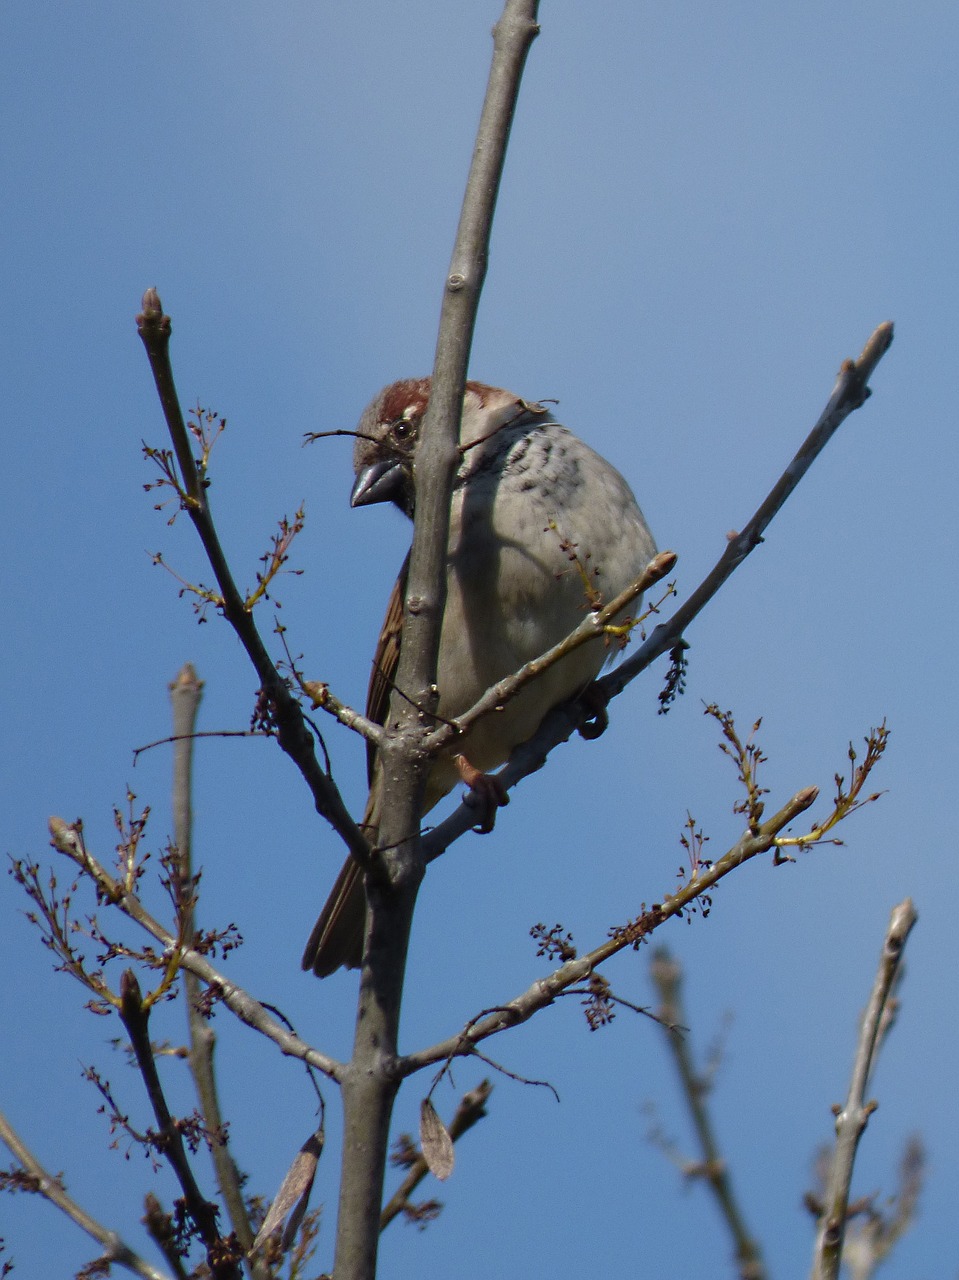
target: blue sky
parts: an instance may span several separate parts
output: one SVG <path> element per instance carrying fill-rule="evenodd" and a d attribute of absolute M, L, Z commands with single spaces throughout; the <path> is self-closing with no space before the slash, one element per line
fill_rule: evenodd
<path fill-rule="evenodd" d="M 721 853 L 739 834 L 734 779 L 701 703 L 731 707 L 743 729 L 759 716 L 773 801 L 815 782 L 827 793 L 848 745 L 886 716 L 893 736 L 877 782 L 887 794 L 844 828 L 845 847 L 819 850 L 778 871 L 757 863 L 720 887 L 710 918 L 663 933 L 686 966 L 691 1036 L 703 1048 L 734 1012 L 715 1098 L 722 1140 L 751 1225 L 778 1275 L 806 1269 L 813 1235 L 800 1203 L 814 1147 L 828 1138 L 891 905 L 910 893 L 918 907 L 900 1020 L 873 1085 L 880 1104 L 863 1141 L 855 1191 L 887 1190 L 905 1135 L 920 1131 L 931 1156 L 920 1220 L 889 1268 L 890 1276 L 955 1270 L 954 1193 L 959 1120 L 953 900 L 956 691 L 949 656 L 956 624 L 955 434 L 957 13 L 953 4 L 817 3 L 589 7 L 557 0 L 542 7 L 508 159 L 470 372 L 530 398 L 558 397 L 561 416 L 629 477 L 661 546 L 677 550 L 679 591 L 691 590 L 767 491 L 819 414 L 839 366 L 885 318 L 898 326 L 869 403 L 846 423 L 749 561 L 692 629 L 688 693 L 667 718 L 655 716 L 661 670 L 631 687 L 600 742 L 570 744 L 520 790 L 491 838 L 469 837 L 430 871 L 413 944 L 405 1045 L 428 1044 L 525 988 L 539 971 L 527 928 L 560 920 L 584 946 L 673 887 L 687 810 Z M 46 817 L 84 818 L 91 846 L 107 856 L 115 842 L 111 812 L 130 786 L 151 807 L 154 849 L 170 834 L 167 751 L 132 760 L 132 749 L 168 732 L 167 682 L 190 659 L 206 683 L 202 728 L 246 726 L 256 681 L 223 623 L 201 625 L 148 553 L 158 549 L 186 578 L 208 577 L 189 526 L 154 513 L 140 441 L 162 445 L 164 429 L 133 320 L 143 288 L 155 284 L 174 323 L 173 353 L 180 394 L 229 418 L 213 460 L 212 503 L 239 580 L 251 582 L 276 520 L 305 500 L 309 519 L 279 593 L 289 637 L 308 674 L 361 704 L 380 615 L 409 534 L 396 512 L 349 510 L 349 442 L 300 445 L 304 431 L 350 426 L 381 384 L 431 368 L 440 294 L 488 66 L 495 6 L 285 4 L 8 4 L 0 12 L 0 145 L 4 170 L 1 340 L 7 425 L 3 520 L 6 638 L 2 848 L 46 860 Z M 423 1235 L 398 1223 L 383 1238 L 384 1275 L 607 1274 L 634 1268 L 695 1279 L 733 1273 L 713 1208 L 646 1141 L 648 1099 L 684 1149 L 690 1142 L 657 1028 L 625 1013 L 594 1035 L 571 1000 L 490 1047 L 512 1072 L 553 1082 L 561 1097 L 498 1077 L 488 1119 L 464 1140 L 441 1219 Z M 198 750 L 195 845 L 204 873 L 203 923 L 235 921 L 246 941 L 230 971 L 329 1052 L 347 1053 L 355 977 L 317 984 L 298 972 L 299 949 L 342 855 L 274 743 L 211 739 Z M 172 1183 L 113 1151 L 79 1063 L 98 1064 L 138 1123 L 147 1123 L 137 1080 L 109 1044 L 118 1027 L 83 1013 L 81 989 L 53 973 L 8 876 L 0 898 L 4 1036 L 0 1103 L 36 1152 L 90 1210 L 147 1250 L 138 1222 L 144 1189 Z M 215 1023 L 237 1158 L 268 1197 L 314 1123 L 306 1080 L 221 1012 Z M 0 1231 L 20 1275 L 69 1275 L 95 1250 L 47 1205 L 3 1200 Z M 331 723 L 326 734 L 338 781 L 357 810 L 364 800 L 362 745 Z M 330 1264 L 336 1177 L 337 1098 L 328 1088 L 330 1143 L 315 1194 L 327 1205 L 317 1270 Z M 646 954 L 627 955 L 607 969 L 623 996 L 651 1003 Z M 436 1105 L 447 1115 L 479 1075 L 462 1065 Z M 400 1100 L 398 1126 L 413 1128 L 421 1092 L 412 1084 Z M 178 1009 L 158 1015 L 155 1038 L 183 1039 Z M 185 1107 L 189 1089 L 167 1063 L 171 1093 Z"/>

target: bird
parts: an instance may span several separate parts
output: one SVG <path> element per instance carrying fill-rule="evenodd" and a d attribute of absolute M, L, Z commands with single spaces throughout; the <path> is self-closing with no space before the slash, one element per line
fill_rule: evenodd
<path fill-rule="evenodd" d="M 445 607 L 438 653 L 438 722 L 456 720 L 490 687 L 565 638 L 599 600 L 608 601 L 637 579 L 657 552 L 654 540 L 630 487 L 619 471 L 558 421 L 547 405 L 480 382 L 465 384 L 459 436 L 460 459 L 451 498 Z M 595 638 L 557 662 L 500 709 L 478 720 L 431 764 L 422 814 L 426 815 L 462 779 L 474 784 L 505 762 L 515 747 L 532 737 L 549 710 L 586 690 L 611 655 L 603 637 Z M 398 380 L 380 391 L 363 412 L 356 431 L 352 507 L 391 501 L 411 519 L 415 513 L 416 449 L 431 390 L 430 378 Z M 305 947 L 301 966 L 323 978 L 342 966 L 361 965 L 366 906 L 362 871 L 352 857 L 345 862 Z M 389 726 L 401 637 L 409 554 L 391 593 L 372 668 L 367 698 L 367 718 Z M 379 788 L 375 750 L 368 750 L 369 797 L 362 825 L 374 846 L 379 818 Z"/>

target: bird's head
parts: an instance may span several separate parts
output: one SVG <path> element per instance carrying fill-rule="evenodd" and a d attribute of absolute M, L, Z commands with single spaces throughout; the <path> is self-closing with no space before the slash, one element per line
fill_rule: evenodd
<path fill-rule="evenodd" d="M 391 500 L 412 519 L 415 503 L 415 454 L 430 395 L 431 379 L 421 378 L 398 381 L 383 389 L 367 407 L 358 424 L 354 460 L 355 481 L 351 497 L 352 507 Z M 547 419 L 547 410 L 541 405 L 530 403 L 508 391 L 472 381 L 466 383 L 460 429 L 460 448 L 463 454 L 459 475 L 467 475 L 501 430 Z"/>

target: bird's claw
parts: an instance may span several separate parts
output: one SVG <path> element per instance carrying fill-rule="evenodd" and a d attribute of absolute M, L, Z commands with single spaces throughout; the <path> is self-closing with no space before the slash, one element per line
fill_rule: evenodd
<path fill-rule="evenodd" d="M 579 727 L 579 735 L 586 740 L 595 740 L 607 730 L 609 719 L 606 700 L 599 695 L 595 684 L 590 684 L 581 696 L 582 705 L 590 713 Z"/>
<path fill-rule="evenodd" d="M 484 773 L 471 764 L 463 754 L 459 753 L 453 756 L 453 762 L 461 778 L 469 789 L 465 802 L 479 809 L 482 814 L 480 821 L 473 829 L 476 833 L 489 834 L 494 828 L 497 808 L 506 806 L 509 802 L 508 792 L 496 776 Z"/>

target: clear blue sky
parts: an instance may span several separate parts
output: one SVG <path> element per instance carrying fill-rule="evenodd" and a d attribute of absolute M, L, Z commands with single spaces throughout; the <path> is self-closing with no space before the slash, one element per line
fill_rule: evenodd
<path fill-rule="evenodd" d="M 530 58 L 504 182 L 471 372 L 531 398 L 558 397 L 561 416 L 629 477 L 661 546 L 678 551 L 680 591 L 690 591 L 774 481 L 826 401 L 838 365 L 889 317 L 898 329 L 867 406 L 848 421 L 751 559 L 693 628 L 688 694 L 666 719 L 655 714 L 661 670 L 628 691 L 602 741 L 572 744 L 520 790 L 491 838 L 469 837 L 429 872 L 412 955 L 405 1045 L 429 1043 L 525 988 L 542 967 L 526 934 L 531 923 L 562 921 L 584 946 L 673 887 L 687 810 L 721 853 L 739 834 L 734 780 L 701 701 L 732 708 L 744 729 L 759 715 L 773 802 L 813 782 L 829 791 L 848 744 L 885 716 L 894 736 L 877 782 L 887 794 L 843 829 L 846 843 L 776 871 L 757 863 L 721 886 L 710 918 L 663 932 L 687 966 L 692 1039 L 701 1049 L 734 1011 L 715 1098 L 723 1143 L 751 1225 L 779 1276 L 805 1273 L 812 1230 L 800 1204 L 814 1147 L 828 1138 L 891 905 L 910 893 L 919 907 L 900 1019 L 873 1086 L 881 1105 L 863 1140 L 856 1192 L 889 1188 L 904 1136 L 920 1131 L 931 1155 L 921 1217 L 888 1273 L 918 1277 L 956 1270 L 957 1035 L 954 894 L 956 539 L 957 188 L 955 174 L 959 16 L 951 2 L 640 5 L 552 0 Z M 309 520 L 279 594 L 291 644 L 310 675 L 361 704 L 379 617 L 409 533 L 394 511 L 349 511 L 349 442 L 300 446 L 303 431 L 349 426 L 382 383 L 430 369 L 441 288 L 485 80 L 497 3 L 435 4 L 34 4 L 8 0 L 0 12 L 1 350 L 5 387 L 3 850 L 46 859 L 47 815 L 84 816 L 91 846 L 106 857 L 116 841 L 110 812 L 129 786 L 152 808 L 152 848 L 170 834 L 167 751 L 132 762 L 132 749 L 168 732 L 167 683 L 188 658 L 206 682 L 204 729 L 246 726 L 256 681 L 223 623 L 201 626 L 147 553 L 157 549 L 185 576 L 209 579 L 188 525 L 154 513 L 140 440 L 162 445 L 165 432 L 133 320 L 144 287 L 155 284 L 174 322 L 173 355 L 181 397 L 225 413 L 230 425 L 213 458 L 213 505 L 239 580 L 251 582 L 276 520 L 305 499 Z M 512 1072 L 553 1082 L 561 1097 L 499 1077 L 487 1120 L 463 1142 L 442 1218 L 423 1235 L 397 1223 L 383 1240 L 383 1273 L 394 1277 L 644 1273 L 698 1280 L 733 1273 L 712 1206 L 646 1140 L 648 1099 L 684 1150 L 689 1138 L 657 1028 L 626 1013 L 592 1036 L 572 999 L 490 1048 Z M 347 1052 L 355 977 L 318 984 L 298 972 L 299 948 L 342 855 L 274 743 L 214 739 L 199 746 L 196 851 L 204 868 L 202 922 L 236 922 L 246 941 L 230 970 L 329 1052 Z M 80 987 L 54 975 L 9 877 L 3 878 L 0 1102 L 29 1143 L 90 1210 L 147 1250 L 138 1221 L 147 1186 L 172 1196 L 171 1179 L 114 1152 L 79 1063 L 98 1065 L 137 1124 L 148 1123 L 138 1080 L 108 1043 L 119 1026 L 84 1014 Z M 237 1158 L 268 1197 L 314 1122 L 304 1075 L 218 1012 L 215 1023 Z M 22 1277 L 70 1275 L 95 1249 L 40 1201 L 3 1200 L 0 1232 Z M 338 780 L 358 809 L 365 779 L 361 745 L 331 723 L 327 736 Z M 338 1114 L 330 1087 L 330 1141 L 316 1193 L 328 1205 L 316 1271 L 331 1263 Z M 645 954 L 628 954 L 607 970 L 622 995 L 651 1002 Z M 158 1016 L 155 1037 L 183 1041 L 177 1008 Z M 409 1086 L 397 1123 L 413 1128 L 421 1091 Z M 165 1064 L 175 1100 L 188 1105 L 175 1062 Z M 460 1065 L 458 1093 L 479 1076 Z"/>

